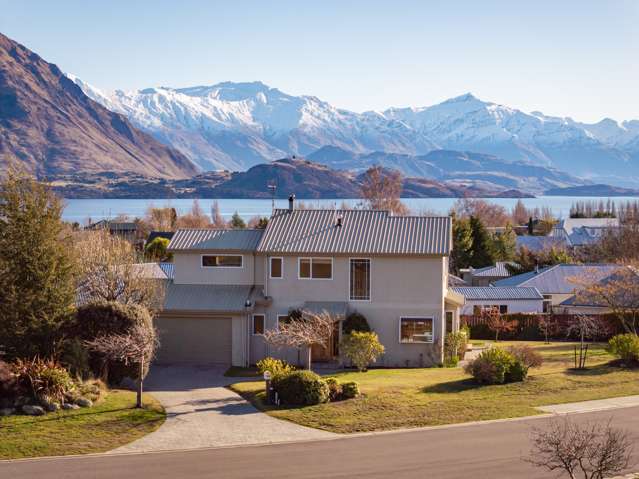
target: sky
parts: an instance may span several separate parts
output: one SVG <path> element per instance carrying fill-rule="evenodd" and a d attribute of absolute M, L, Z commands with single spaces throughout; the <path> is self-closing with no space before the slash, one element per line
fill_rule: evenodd
<path fill-rule="evenodd" d="M 109 0 L 100 2 L 81 0 L 0 0 L 0 31 L 70 73 L 103 90 L 127 90 L 158 86 L 180 87 L 214 84 L 223 81 L 261 81 L 292 95 L 314 95 L 338 107 L 360 112 L 407 106 L 427 106 L 469 92 L 482 99 L 528 111 L 541 111 L 549 115 L 570 116 L 579 121 L 596 122 L 607 116 L 616 120 L 639 119 L 639 0 L 539 0 L 524 2 L 483 0 L 455 1 L 400 0 L 284 1 Z"/>

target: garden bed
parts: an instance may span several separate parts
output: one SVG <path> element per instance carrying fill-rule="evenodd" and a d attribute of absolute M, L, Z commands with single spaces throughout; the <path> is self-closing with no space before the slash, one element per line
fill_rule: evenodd
<path fill-rule="evenodd" d="M 357 381 L 363 396 L 345 401 L 303 407 L 275 408 L 264 404 L 263 381 L 241 382 L 230 387 L 273 417 L 329 431 L 343 433 L 438 425 L 541 414 L 535 407 L 545 405 L 639 394 L 639 371 L 619 368 L 608 364 L 612 359 L 602 344 L 590 345 L 588 369 L 581 371 L 573 370 L 574 343 L 559 343 L 527 342 L 543 355 L 545 362 L 541 368 L 532 370 L 526 382 L 487 386 L 478 386 L 459 368 L 399 369 L 372 369 L 365 373 L 349 372 L 331 373 L 341 381 Z M 500 342 L 498 346 L 505 347 L 523 342 Z"/>

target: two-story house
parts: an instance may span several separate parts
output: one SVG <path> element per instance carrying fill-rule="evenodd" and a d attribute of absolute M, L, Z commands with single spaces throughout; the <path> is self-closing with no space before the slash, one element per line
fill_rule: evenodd
<path fill-rule="evenodd" d="M 451 219 L 447 217 L 394 216 L 386 211 L 361 210 L 295 209 L 292 200 L 288 209 L 275 210 L 265 230 L 178 230 L 168 246 L 174 257 L 174 277 L 168 284 L 164 309 L 156 320 L 162 343 L 157 358 L 161 361 L 219 362 L 241 366 L 252 364 L 266 356 L 284 357 L 293 363 L 306 356 L 303 352 L 275 350 L 263 341 L 262 332 L 285 321 L 291 310 L 327 311 L 334 315 L 337 324 L 329 349 L 314 348 L 312 353 L 314 361 L 335 359 L 339 353 L 340 321 L 353 311 L 363 314 L 387 350 L 377 365 L 390 366 L 427 366 L 441 363 L 443 355 L 443 340 L 445 333 L 458 328 L 459 307 L 463 304 L 463 296 L 448 288 L 448 261 L 451 248 Z"/>

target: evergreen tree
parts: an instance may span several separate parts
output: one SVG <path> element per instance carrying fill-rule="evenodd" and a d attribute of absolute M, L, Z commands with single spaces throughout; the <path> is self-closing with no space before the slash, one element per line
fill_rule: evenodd
<path fill-rule="evenodd" d="M 470 264 L 473 268 L 478 268 L 493 265 L 495 261 L 491 237 L 480 219 L 473 216 L 471 216 L 469 222 L 472 240 L 472 254 Z"/>
<path fill-rule="evenodd" d="M 230 222 L 230 226 L 235 229 L 242 229 L 246 228 L 246 224 L 242 218 L 237 211 L 233 214 L 233 215 Z"/>
<path fill-rule="evenodd" d="M 451 263 L 450 267 L 452 272 L 459 273 L 460 269 L 469 267 L 471 262 L 472 254 L 472 233 L 468 219 L 459 219 L 453 218 L 453 249 L 451 255 Z"/>
<path fill-rule="evenodd" d="M 493 246 L 494 258 L 497 261 L 510 261 L 514 258 L 516 251 L 516 235 L 510 224 L 507 224 L 504 231 L 500 234 L 494 234 Z"/>
<path fill-rule="evenodd" d="M 46 356 L 52 355 L 62 334 L 62 328 L 72 317 L 75 299 L 74 267 L 68 235 L 61 220 L 63 205 L 61 200 L 53 194 L 49 187 L 23 174 L 8 172 L 0 186 L 0 349 L 4 348 L 9 357 L 41 355 Z"/>

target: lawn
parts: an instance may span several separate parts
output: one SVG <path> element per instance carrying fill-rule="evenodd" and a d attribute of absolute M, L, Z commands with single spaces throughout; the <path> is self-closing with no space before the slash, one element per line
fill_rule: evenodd
<path fill-rule="evenodd" d="M 342 433 L 437 425 L 540 414 L 536 406 L 639 394 L 639 370 L 625 370 L 607 364 L 612 358 L 605 350 L 603 345 L 591 345 L 587 371 L 572 371 L 574 343 L 527 343 L 535 347 L 544 357 L 545 363 L 540 369 L 532 370 L 526 382 L 503 385 L 479 386 L 473 383 L 461 368 L 395 369 L 374 369 L 364 373 L 342 372 L 335 374 L 341 381 L 358 381 L 363 396 L 351 400 L 308 407 L 286 408 L 272 408 L 263 404 L 263 381 L 234 383 L 231 388 L 249 399 L 258 407 L 274 417 L 325 430 Z M 500 347 L 506 347 L 516 342 L 499 342 Z"/>
<path fill-rule="evenodd" d="M 159 403 L 149 395 L 144 397 L 145 408 L 135 410 L 135 392 L 120 390 L 111 390 L 91 408 L 56 412 L 37 417 L 19 415 L 0 418 L 0 459 L 12 459 L 28 457 L 77 454 L 104 452 L 133 441 L 155 430 L 164 422 L 165 414 Z"/>

